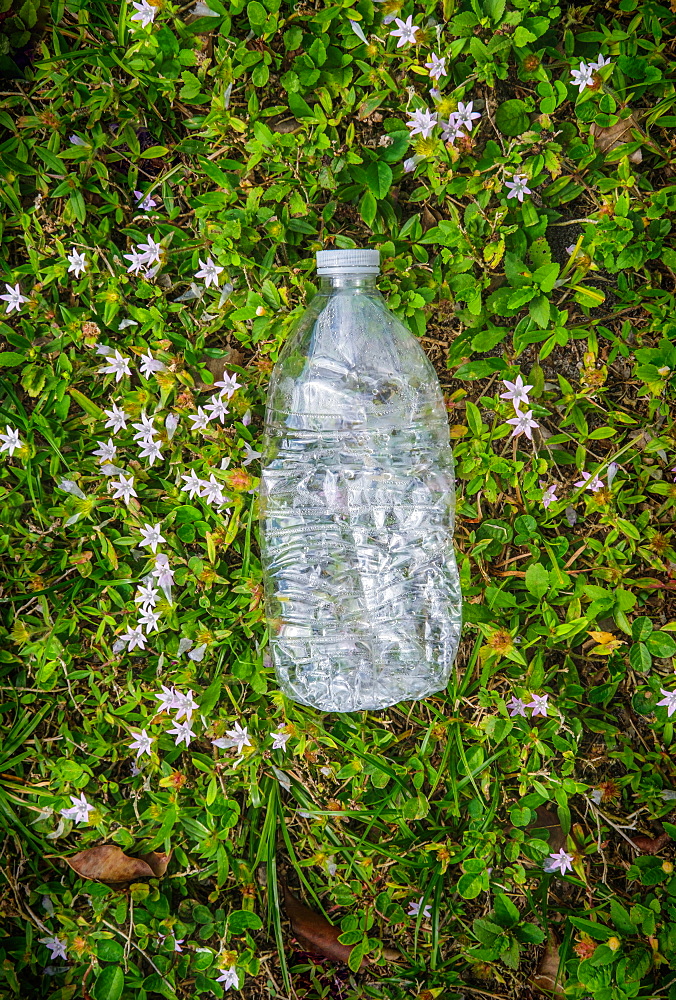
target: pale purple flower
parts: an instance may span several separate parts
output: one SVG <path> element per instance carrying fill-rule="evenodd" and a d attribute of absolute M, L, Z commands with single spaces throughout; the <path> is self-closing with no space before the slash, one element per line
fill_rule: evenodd
<path fill-rule="evenodd" d="M 147 584 L 140 586 L 136 597 L 135 598 L 135 603 L 140 604 L 143 610 L 147 607 L 154 607 L 157 602 L 159 592 L 152 584 L 152 582 L 148 582 Z"/>
<path fill-rule="evenodd" d="M 473 122 L 481 118 L 481 114 L 473 111 L 473 103 L 471 100 L 467 105 L 462 102 L 458 102 L 458 108 L 455 114 L 457 124 L 466 128 L 469 133 L 473 128 Z"/>
<path fill-rule="evenodd" d="M 127 479 L 122 473 L 117 481 L 111 480 L 110 485 L 114 489 L 113 499 L 123 499 L 128 506 L 131 497 L 137 497 L 138 495 L 134 488 L 134 477 L 130 475 Z"/>
<path fill-rule="evenodd" d="M 114 349 L 109 346 L 99 342 L 95 342 L 95 352 L 97 356 L 108 356 L 114 353 Z"/>
<path fill-rule="evenodd" d="M 134 195 L 139 203 L 137 207 L 143 211 L 148 211 L 157 206 L 157 202 L 149 195 L 145 196 L 143 192 L 135 190 Z"/>
<path fill-rule="evenodd" d="M 130 652 L 137 647 L 144 651 L 145 649 L 146 637 L 143 632 L 142 628 L 139 626 L 129 628 L 128 630 L 124 635 L 120 636 L 120 640 L 127 644 L 127 651 Z"/>
<path fill-rule="evenodd" d="M 183 950 L 181 946 L 184 943 L 185 939 L 179 939 L 173 938 L 173 947 L 175 952 L 183 953 Z"/>
<path fill-rule="evenodd" d="M 519 404 L 523 403 L 527 406 L 529 402 L 528 393 L 533 387 L 532 385 L 525 385 L 521 375 L 518 375 L 515 382 L 511 382 L 507 380 L 502 380 L 507 389 L 507 391 L 499 395 L 501 399 L 512 400 L 514 408 L 518 413 Z"/>
<path fill-rule="evenodd" d="M 38 939 L 40 943 L 44 943 L 51 953 L 50 958 L 52 959 L 61 958 L 67 960 L 67 955 L 66 950 L 68 942 L 55 936 Z"/>
<path fill-rule="evenodd" d="M 269 734 L 273 740 L 272 749 L 280 749 L 285 750 L 286 744 L 291 734 L 282 730 L 279 732 L 273 732 Z"/>
<path fill-rule="evenodd" d="M 662 688 L 660 688 L 660 693 L 664 696 L 662 700 L 657 702 L 657 706 L 663 706 L 667 708 L 667 714 L 669 718 L 676 710 L 676 689 L 672 691 Z"/>
<path fill-rule="evenodd" d="M 416 917 L 420 914 L 420 912 L 424 897 L 422 895 L 419 900 L 416 902 L 411 901 L 409 905 L 409 909 L 407 912 L 407 916 Z M 426 904 L 423 909 L 422 912 L 423 917 L 427 919 L 431 919 L 431 904 Z"/>
<path fill-rule="evenodd" d="M 165 426 L 168 438 L 171 442 L 180 422 L 180 418 L 173 413 L 169 413 L 165 419 Z"/>
<path fill-rule="evenodd" d="M 615 462 L 610 462 L 608 466 L 607 473 L 608 487 L 610 488 L 620 468 L 619 464 Z"/>
<path fill-rule="evenodd" d="M 209 420 L 215 420 L 219 419 L 223 424 L 225 417 L 229 411 L 222 398 L 219 396 L 213 401 L 205 406 L 205 410 L 209 412 Z"/>
<path fill-rule="evenodd" d="M 226 969 L 220 970 L 221 975 L 215 980 L 223 985 L 224 990 L 229 990 L 233 988 L 239 989 L 239 981 L 237 971 L 235 966 L 232 966 Z"/>
<path fill-rule="evenodd" d="M 580 93 L 588 86 L 593 83 L 593 74 L 594 70 L 592 66 L 587 64 L 583 61 L 576 70 L 571 70 L 572 84 L 578 87 Z"/>
<path fill-rule="evenodd" d="M 124 375 L 131 376 L 131 372 L 129 366 L 129 359 L 122 356 L 118 349 L 115 349 L 114 356 L 108 355 L 109 361 L 107 365 L 98 370 L 99 374 L 114 374 L 116 377 L 116 382 L 120 382 Z"/>
<path fill-rule="evenodd" d="M 246 453 L 246 459 L 243 460 L 241 464 L 245 467 L 253 461 L 262 457 L 262 453 L 255 450 L 246 442 L 241 442 L 244 448 Z"/>
<path fill-rule="evenodd" d="M 204 278 L 205 289 L 212 284 L 217 287 L 219 283 L 219 274 L 223 272 L 224 268 L 216 264 L 209 256 L 205 262 L 198 258 L 200 269 L 195 273 L 194 278 Z"/>
<path fill-rule="evenodd" d="M 552 873 L 558 870 L 563 876 L 568 869 L 573 870 L 573 856 L 562 849 L 557 853 L 551 853 L 547 859 L 543 862 L 543 870 L 548 873 Z"/>
<path fill-rule="evenodd" d="M 72 135 L 68 138 L 71 144 L 81 147 L 88 147 L 88 143 L 80 137 L 76 135 Z"/>
<path fill-rule="evenodd" d="M 416 37 L 416 32 L 420 30 L 420 27 L 413 24 L 413 16 L 410 14 L 406 21 L 395 17 L 397 28 L 390 31 L 390 35 L 398 38 L 397 47 L 398 48 L 408 43 L 415 43 Z"/>
<path fill-rule="evenodd" d="M 508 708 L 510 717 L 518 715 L 526 717 L 525 704 L 523 700 L 514 696 L 513 697 L 506 707 Z"/>
<path fill-rule="evenodd" d="M 20 438 L 18 430 L 6 424 L 5 433 L 0 432 L 0 453 L 7 451 L 10 457 L 13 457 L 14 451 L 24 446 Z"/>
<path fill-rule="evenodd" d="M 96 807 L 88 803 L 84 794 L 82 792 L 79 798 L 71 794 L 70 798 L 73 805 L 68 808 L 60 810 L 60 814 L 66 819 L 70 819 L 75 823 L 80 824 L 89 822 L 89 813 L 95 810 Z"/>
<path fill-rule="evenodd" d="M 527 703 L 526 707 L 532 709 L 532 718 L 538 715 L 547 717 L 548 711 L 548 705 L 547 705 L 549 694 L 540 695 L 532 694 L 531 697 L 531 702 Z"/>
<path fill-rule="evenodd" d="M 69 261 L 68 273 L 74 272 L 74 278 L 78 278 L 80 274 L 85 272 L 87 267 L 87 261 L 84 253 L 79 253 L 74 247 L 69 255 L 65 258 Z"/>
<path fill-rule="evenodd" d="M 188 658 L 195 662 L 202 662 L 207 648 L 207 644 L 201 644 L 188 652 Z"/>
<path fill-rule="evenodd" d="M 142 253 L 143 257 L 145 263 L 151 265 L 160 262 L 163 250 L 161 244 L 157 242 L 149 235 L 147 243 L 140 243 L 137 247 L 138 251 Z"/>
<path fill-rule="evenodd" d="M 133 2 L 132 5 L 137 12 L 131 16 L 131 21 L 137 21 L 144 27 L 151 25 L 154 21 L 158 8 L 152 5 L 145 0 L 141 0 L 141 2 Z"/>
<path fill-rule="evenodd" d="M 154 373 L 161 372 L 166 370 L 166 365 L 158 359 L 154 358 L 149 350 L 147 355 L 142 355 L 140 361 L 140 370 L 142 375 L 147 379 Z"/>
<path fill-rule="evenodd" d="M 252 409 L 248 408 L 242 417 L 241 421 L 244 426 L 248 426 L 251 422 L 252 418 L 251 410 Z"/>
<path fill-rule="evenodd" d="M 595 70 L 599 70 L 605 66 L 610 64 L 611 61 L 609 57 L 605 57 L 600 53 L 597 59 L 588 64 L 590 69 Z"/>
<path fill-rule="evenodd" d="M 587 472 L 581 472 L 581 480 L 574 483 L 574 487 L 581 487 L 585 486 L 586 489 L 595 492 L 604 488 L 603 482 L 598 475 L 594 474 L 594 476 Z"/>
<path fill-rule="evenodd" d="M 175 745 L 180 746 L 181 742 L 185 742 L 186 748 L 190 745 L 191 740 L 195 738 L 195 734 L 191 728 L 190 722 L 186 721 L 185 723 L 175 722 L 175 726 L 167 731 L 168 734 L 176 736 Z"/>
<path fill-rule="evenodd" d="M 12 311 L 20 312 L 23 304 L 29 301 L 28 297 L 22 295 L 19 283 L 16 283 L 14 287 L 5 282 L 5 287 L 7 294 L 0 295 L 0 300 L 7 302 L 6 314 L 11 314 Z"/>
<path fill-rule="evenodd" d="M 169 601 L 171 601 L 171 587 L 173 583 L 174 576 L 174 572 L 170 567 L 167 554 L 157 553 L 153 575 L 157 580 L 160 587 Z"/>
<path fill-rule="evenodd" d="M 158 631 L 158 623 L 161 617 L 161 613 L 155 611 L 150 607 L 145 607 L 142 610 L 137 623 L 139 627 L 145 627 L 147 635 L 154 631 Z"/>
<path fill-rule="evenodd" d="M 449 115 L 449 119 L 446 121 L 441 120 L 440 123 L 442 130 L 442 141 L 453 144 L 457 138 L 466 134 L 463 130 L 462 126 L 458 121 L 455 111 Z"/>
<path fill-rule="evenodd" d="M 185 486 L 181 487 L 181 491 L 189 493 L 189 497 L 192 498 L 196 495 L 200 495 L 204 482 L 196 473 L 195 470 L 191 470 L 189 475 L 182 475 L 181 477 L 186 484 Z"/>
<path fill-rule="evenodd" d="M 121 430 L 126 429 L 126 425 L 128 417 L 124 410 L 113 403 L 111 410 L 103 410 L 104 414 L 108 419 L 105 424 L 105 428 L 111 428 L 114 434 Z"/>
<path fill-rule="evenodd" d="M 178 722 L 184 715 L 188 724 L 191 721 L 193 713 L 197 710 L 199 704 L 195 701 L 193 691 L 189 690 L 185 695 L 177 691 L 175 698 L 175 707 L 177 711 L 175 718 Z"/>
<path fill-rule="evenodd" d="M 143 729 L 139 732 L 131 732 L 130 735 L 134 737 L 128 748 L 137 750 L 136 756 L 137 760 L 141 755 L 146 754 L 151 755 L 152 749 L 153 738 L 148 735 L 146 729 Z"/>
<path fill-rule="evenodd" d="M 127 269 L 127 272 L 133 274 L 139 273 L 145 269 L 146 259 L 146 255 L 135 250 L 130 253 L 122 256 L 131 262 Z"/>
<path fill-rule="evenodd" d="M 432 112 L 428 109 L 423 110 L 417 109 L 412 112 L 408 112 L 410 119 L 406 124 L 411 131 L 411 137 L 417 134 L 421 134 L 423 138 L 427 138 L 432 132 L 437 124 L 437 116 L 436 112 Z"/>
<path fill-rule="evenodd" d="M 243 387 L 237 381 L 236 373 L 231 375 L 224 372 L 222 380 L 214 383 L 215 387 L 220 389 L 224 392 L 229 400 L 237 389 Z"/>
<path fill-rule="evenodd" d="M 145 526 L 139 529 L 142 536 L 140 545 L 144 547 L 150 547 L 154 555 L 157 551 L 157 546 L 162 543 L 166 542 L 160 531 L 160 521 L 154 526 L 145 522 Z"/>
<path fill-rule="evenodd" d="M 175 709 L 177 706 L 177 700 L 180 696 L 174 687 L 170 688 L 162 684 L 162 692 L 154 695 L 154 696 L 160 703 L 157 707 L 157 712 L 169 711 Z"/>
<path fill-rule="evenodd" d="M 511 418 L 505 421 L 514 427 L 511 438 L 519 437 L 521 434 L 525 434 L 528 439 L 532 441 L 532 431 L 538 428 L 539 424 L 532 418 L 533 410 L 525 412 L 518 412 L 514 418 Z"/>
<path fill-rule="evenodd" d="M 559 499 L 556 494 L 557 484 L 555 483 L 550 485 L 545 488 L 545 484 L 543 480 L 539 480 L 539 486 L 543 488 L 542 503 L 546 510 L 553 502 L 557 502 Z"/>
<path fill-rule="evenodd" d="M 208 481 L 202 480 L 200 495 L 209 504 L 221 505 L 225 503 L 222 484 L 220 484 L 212 473 Z"/>
<path fill-rule="evenodd" d="M 96 456 L 98 456 L 100 462 L 110 462 L 115 456 L 117 449 L 112 440 L 112 438 L 109 438 L 107 443 L 100 440 L 96 442 L 99 447 L 91 453 Z"/>
<path fill-rule="evenodd" d="M 363 43 L 368 44 L 368 41 L 359 23 L 351 19 L 348 19 L 348 23 L 349 23 L 353 31 L 357 36 Z"/>
<path fill-rule="evenodd" d="M 438 79 L 442 76 L 446 75 L 446 57 L 439 57 L 433 51 L 430 55 L 430 62 L 425 63 L 425 68 L 428 68 L 430 78 L 434 79 Z"/>
<path fill-rule="evenodd" d="M 418 163 L 425 159 L 424 155 L 418 154 L 414 154 L 414 155 L 404 160 L 403 163 L 404 172 L 409 172 L 413 171 Z"/>
<path fill-rule="evenodd" d="M 511 180 L 505 180 L 505 187 L 508 189 L 507 198 L 516 198 L 522 203 L 524 199 L 524 195 L 533 193 L 527 185 L 528 179 L 526 175 L 522 174 L 514 174 Z"/>
<path fill-rule="evenodd" d="M 139 452 L 139 458 L 148 458 L 149 464 L 151 467 L 157 459 L 161 460 L 162 458 L 161 445 L 156 441 L 151 439 L 142 442 L 142 446 Z"/>
<path fill-rule="evenodd" d="M 191 430 L 204 430 L 208 427 L 209 421 L 209 416 L 202 407 L 198 407 L 197 413 L 189 415 L 189 418 L 193 423 Z"/>
<path fill-rule="evenodd" d="M 244 746 L 251 746 L 247 727 L 241 727 L 240 723 L 236 722 L 233 730 L 226 731 L 226 737 L 215 740 L 212 740 L 212 744 L 220 748 L 227 748 L 236 747 L 239 755 L 243 752 Z"/>

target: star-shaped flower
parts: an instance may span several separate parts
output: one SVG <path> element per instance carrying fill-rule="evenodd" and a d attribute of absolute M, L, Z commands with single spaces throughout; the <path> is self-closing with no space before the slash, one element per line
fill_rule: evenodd
<path fill-rule="evenodd" d="M 128 266 L 127 271 L 129 273 L 135 274 L 145 270 L 146 260 L 146 255 L 133 249 L 131 253 L 122 255 L 124 258 L 130 261 L 130 265 Z"/>
<path fill-rule="evenodd" d="M 436 112 L 432 112 L 428 109 L 423 110 L 418 109 L 408 113 L 411 119 L 405 124 L 411 129 L 411 136 L 421 134 L 423 138 L 427 138 L 438 124 Z"/>
<path fill-rule="evenodd" d="M 198 407 L 197 413 L 189 415 L 189 419 L 193 422 L 192 430 L 204 430 L 208 427 L 209 421 L 209 416 L 202 407 Z"/>
<path fill-rule="evenodd" d="M 149 3 L 145 0 L 141 0 L 141 2 L 133 2 L 136 13 L 131 16 L 131 21 L 137 21 L 144 27 L 151 25 L 154 21 L 157 12 L 157 8 Z"/>
<path fill-rule="evenodd" d="M 581 472 L 581 480 L 574 483 L 574 487 L 581 487 L 585 486 L 586 489 L 595 492 L 604 488 L 603 482 L 597 474 L 593 475 L 587 472 Z"/>
<path fill-rule="evenodd" d="M 532 441 L 532 431 L 538 428 L 539 424 L 532 418 L 533 410 L 525 412 L 518 412 L 516 416 L 507 420 L 506 423 L 514 426 L 511 438 L 519 437 L 521 434 L 525 434 L 528 439 Z"/>
<path fill-rule="evenodd" d="M 146 440 L 143 444 L 141 449 L 139 452 L 139 458 L 148 458 L 151 467 L 157 459 L 162 459 L 161 447 L 158 441 L 152 440 Z"/>
<path fill-rule="evenodd" d="M 138 441 L 145 441 L 153 438 L 156 432 L 154 425 L 154 417 L 147 417 L 145 410 L 142 410 L 140 421 L 131 425 L 137 431 L 133 436 L 133 440 Z"/>
<path fill-rule="evenodd" d="M 149 607 L 143 608 L 138 620 L 138 627 L 145 627 L 147 635 L 158 630 L 157 626 L 162 614 Z"/>
<path fill-rule="evenodd" d="M 422 895 L 417 902 L 411 901 L 409 905 L 409 909 L 406 914 L 413 917 L 418 917 L 424 897 Z M 431 904 L 425 904 L 423 911 L 423 917 L 427 919 L 431 919 Z"/>
<path fill-rule="evenodd" d="M 196 495 L 199 496 L 204 485 L 204 481 L 196 474 L 195 470 L 191 470 L 188 475 L 182 475 L 181 477 L 186 484 L 185 486 L 181 487 L 181 491 L 189 493 L 189 497 L 192 498 Z"/>
<path fill-rule="evenodd" d="M 455 112 L 457 124 L 465 127 L 469 133 L 473 128 L 473 122 L 481 118 L 481 114 L 473 111 L 473 101 L 466 104 L 459 102 L 457 111 Z"/>
<path fill-rule="evenodd" d="M 20 312 L 23 304 L 29 301 L 28 297 L 22 295 L 20 287 L 18 283 L 13 287 L 9 284 L 5 282 L 5 287 L 7 294 L 0 295 L 0 300 L 7 302 L 6 314 L 11 314 L 13 310 Z"/>
<path fill-rule="evenodd" d="M 145 263 L 150 265 L 161 262 L 163 250 L 161 244 L 154 241 L 153 237 L 149 236 L 147 243 L 142 243 L 138 244 L 137 249 L 142 254 Z"/>
<path fill-rule="evenodd" d="M 112 438 L 109 438 L 107 443 L 103 441 L 97 441 L 98 448 L 92 452 L 93 455 L 98 456 L 100 462 L 111 462 L 115 456 L 117 449 L 112 440 Z"/>
<path fill-rule="evenodd" d="M 115 350 L 114 357 L 109 355 L 108 364 L 98 370 L 100 374 L 115 374 L 116 378 L 116 382 L 120 382 L 124 375 L 131 376 L 131 372 L 129 366 L 129 359 L 122 356 L 119 350 Z"/>
<path fill-rule="evenodd" d="M 175 709 L 177 706 L 177 701 L 179 694 L 174 687 L 170 688 L 162 684 L 162 692 L 153 696 L 161 703 L 157 707 L 157 712 L 169 711 Z"/>
<path fill-rule="evenodd" d="M 176 737 L 174 745 L 179 746 L 183 741 L 187 748 L 194 737 L 195 739 L 195 734 L 191 728 L 190 722 L 186 721 L 185 723 L 176 722 L 173 728 L 167 730 L 167 733 Z"/>
<path fill-rule="evenodd" d="M 221 971 L 221 975 L 215 980 L 223 985 L 224 990 L 229 990 L 232 988 L 238 989 L 239 979 L 235 965 Z"/>
<path fill-rule="evenodd" d="M 532 717 L 539 715 L 545 717 L 548 715 L 548 705 L 547 705 L 549 694 L 540 695 L 532 694 L 531 697 L 531 702 L 527 703 L 526 707 L 532 709 Z"/>
<path fill-rule="evenodd" d="M 69 255 L 66 256 L 69 263 L 68 273 L 73 272 L 76 278 L 86 271 L 87 265 L 87 261 L 84 253 L 79 253 L 74 247 Z"/>
<path fill-rule="evenodd" d="M 5 433 L 0 432 L 0 453 L 7 451 L 10 457 L 13 457 L 14 451 L 24 446 L 20 438 L 18 430 L 6 425 Z"/>
<path fill-rule="evenodd" d="M 222 398 L 220 396 L 205 406 L 205 410 L 209 412 L 210 416 L 209 417 L 210 420 L 215 420 L 219 419 L 223 424 L 225 421 L 224 419 L 229 411 Z"/>
<path fill-rule="evenodd" d="M 673 692 L 666 689 L 660 688 L 660 693 L 664 696 L 662 700 L 657 702 L 657 706 L 663 706 L 667 708 L 667 714 L 669 718 L 676 710 L 676 688 Z"/>
<path fill-rule="evenodd" d="M 594 70 L 599 70 L 605 66 L 610 64 L 611 61 L 609 57 L 607 58 L 600 54 L 595 61 L 589 62 L 589 69 Z"/>
<path fill-rule="evenodd" d="M 224 268 L 216 264 L 209 256 L 205 263 L 199 258 L 199 263 L 200 269 L 195 273 L 194 277 L 198 279 L 204 278 L 205 289 L 212 284 L 217 287 L 219 283 L 219 274 L 223 272 Z"/>
<path fill-rule="evenodd" d="M 157 551 L 157 546 L 162 543 L 166 543 L 166 539 L 162 536 L 160 529 L 160 521 L 154 526 L 145 522 L 145 526 L 139 529 L 141 533 L 142 537 L 140 544 L 145 547 L 150 547 L 154 555 Z"/>
<path fill-rule="evenodd" d="M 128 506 L 131 497 L 137 497 L 138 495 L 134 488 L 134 477 L 130 475 L 128 478 L 121 474 L 119 480 L 111 480 L 110 485 L 114 490 L 113 499 L 123 499 Z"/>
<path fill-rule="evenodd" d="M 234 729 L 226 732 L 226 737 L 215 740 L 212 740 L 212 744 L 220 748 L 225 748 L 236 747 L 240 755 L 243 751 L 243 746 L 251 746 L 247 727 L 241 727 L 240 723 L 236 721 Z"/>
<path fill-rule="evenodd" d="M 52 959 L 61 958 L 67 960 L 67 954 L 66 952 L 67 942 L 55 936 L 38 939 L 40 943 L 44 943 L 51 953 L 50 958 Z"/>
<path fill-rule="evenodd" d="M 143 211 L 148 211 L 157 206 L 157 202 L 149 195 L 144 195 L 142 191 L 135 190 L 134 193 L 138 203 L 137 207 Z"/>
<path fill-rule="evenodd" d="M 89 822 L 89 813 L 95 810 L 96 807 L 88 803 L 84 794 L 82 792 L 79 798 L 71 794 L 70 799 L 73 804 L 71 807 L 61 810 L 60 813 L 65 818 L 69 819 L 78 824 Z"/>
<path fill-rule="evenodd" d="M 111 428 L 115 434 L 120 430 L 126 429 L 126 425 L 128 417 L 124 410 L 115 404 L 113 404 L 111 409 L 102 411 L 108 419 L 105 424 L 105 428 Z"/>
<path fill-rule="evenodd" d="M 145 649 L 146 638 L 140 626 L 136 626 L 128 629 L 126 633 L 120 636 L 121 641 L 127 643 L 128 652 L 130 652 L 137 647 L 143 650 Z"/>
<path fill-rule="evenodd" d="M 134 738 L 130 744 L 128 748 L 137 750 L 136 756 L 137 760 L 141 755 L 146 754 L 151 755 L 152 749 L 153 738 L 148 735 L 146 729 L 142 729 L 141 731 L 136 733 L 132 731 L 131 734 Z"/>
<path fill-rule="evenodd" d="M 164 371 L 166 370 L 166 365 L 160 360 L 153 358 L 153 357 L 149 350 L 147 355 L 142 355 L 140 362 L 140 370 L 142 375 L 147 379 L 154 373 Z"/>
<path fill-rule="evenodd" d="M 515 382 L 511 382 L 507 380 L 501 380 L 508 390 L 500 395 L 500 399 L 512 400 L 516 412 L 521 403 L 528 405 L 529 402 L 528 393 L 533 387 L 532 385 L 525 385 L 521 375 L 518 375 Z"/>
<path fill-rule="evenodd" d="M 214 382 L 214 386 L 222 390 L 226 395 L 229 400 L 236 390 L 242 386 L 237 382 L 237 378 L 235 374 L 224 373 L 222 380 Z"/>
<path fill-rule="evenodd" d="M 520 174 L 514 174 L 511 180 L 505 180 L 505 187 L 508 189 L 507 198 L 516 198 L 522 203 L 524 199 L 524 195 L 533 193 L 527 185 L 528 179 L 526 175 Z"/>
<path fill-rule="evenodd" d="M 438 79 L 442 76 L 446 75 L 446 57 L 439 57 L 434 53 L 430 53 L 430 59 L 431 61 L 424 64 L 429 71 L 430 78 L 434 79 Z"/>
<path fill-rule="evenodd" d="M 218 482 L 212 473 L 208 481 L 203 481 L 200 496 L 207 501 L 210 505 L 214 504 L 221 505 L 225 503 L 222 484 Z"/>
<path fill-rule="evenodd" d="M 523 700 L 514 696 L 513 696 L 510 702 L 507 703 L 507 707 L 510 717 L 518 715 L 526 717 L 525 704 Z"/>
<path fill-rule="evenodd" d="M 242 461 L 242 465 L 246 466 L 253 461 L 262 457 L 262 453 L 255 450 L 246 442 L 241 442 L 244 448 L 246 453 L 246 458 Z"/>
<path fill-rule="evenodd" d="M 542 503 L 545 509 L 547 509 L 551 503 L 555 502 L 559 499 L 556 494 L 557 484 L 555 483 L 544 488 L 544 481 L 539 481 L 540 488 L 543 488 Z"/>
<path fill-rule="evenodd" d="M 156 559 L 153 575 L 157 580 L 160 587 L 163 591 L 168 601 L 171 601 L 171 585 L 173 584 L 174 572 L 171 568 L 166 554 L 158 553 Z"/>
<path fill-rule="evenodd" d="M 395 22 L 398 27 L 389 32 L 390 36 L 398 37 L 397 48 L 409 43 L 415 43 L 416 38 L 416 34 L 421 28 L 413 24 L 413 16 L 410 14 L 406 21 L 395 17 Z"/>
<path fill-rule="evenodd" d="M 292 734 L 283 730 L 279 732 L 273 732 L 269 734 L 273 740 L 272 749 L 280 749 L 285 750 L 286 744 Z"/>
<path fill-rule="evenodd" d="M 551 853 L 548 858 L 543 862 L 543 870 L 548 873 L 552 873 L 558 871 L 563 875 L 568 869 L 573 870 L 573 856 L 562 849 L 557 853 Z"/>
<path fill-rule="evenodd" d="M 198 709 L 198 703 L 195 701 L 193 692 L 191 689 L 187 694 L 183 694 L 177 691 L 175 698 L 175 708 L 178 710 L 175 717 L 178 722 L 184 715 L 186 719 L 186 723 L 190 723 L 193 713 Z"/>
<path fill-rule="evenodd" d="M 457 138 L 465 134 L 461 126 L 458 122 L 455 111 L 449 115 L 449 119 L 446 121 L 440 119 L 439 123 L 442 129 L 442 141 L 447 142 L 454 143 Z"/>
<path fill-rule="evenodd" d="M 573 85 L 577 86 L 580 93 L 588 86 L 593 83 L 593 74 L 594 70 L 592 66 L 584 63 L 584 61 L 580 63 L 580 64 L 577 70 L 572 70 L 571 73 Z"/>
<path fill-rule="evenodd" d="M 147 607 L 154 607 L 157 602 L 159 591 L 150 583 L 140 586 L 136 597 L 135 598 L 135 603 L 140 604 L 143 609 Z"/>

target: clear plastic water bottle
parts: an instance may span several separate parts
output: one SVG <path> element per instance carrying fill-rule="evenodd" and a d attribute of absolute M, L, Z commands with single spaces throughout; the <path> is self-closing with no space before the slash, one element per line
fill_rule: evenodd
<path fill-rule="evenodd" d="M 461 595 L 452 539 L 454 512 L 454 477 L 447 416 L 437 375 L 413 334 L 390 312 L 375 283 L 380 264 L 378 250 L 353 249 L 317 252 L 320 289 L 291 333 L 272 372 L 266 412 L 260 500 L 262 562 L 272 658 L 282 690 L 290 699 L 329 712 L 382 709 L 405 699 L 420 699 L 446 686 L 457 648 L 461 626 Z"/>

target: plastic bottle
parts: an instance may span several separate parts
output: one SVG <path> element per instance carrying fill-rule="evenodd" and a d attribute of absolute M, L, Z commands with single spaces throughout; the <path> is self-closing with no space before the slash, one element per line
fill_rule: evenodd
<path fill-rule="evenodd" d="M 327 712 L 383 709 L 405 699 L 420 699 L 446 686 L 457 648 L 461 626 L 461 594 L 453 547 L 454 489 L 453 462 L 446 411 L 437 375 L 413 334 L 391 313 L 376 286 L 380 251 L 354 249 L 317 252 L 320 289 L 286 341 L 272 373 L 266 411 L 260 499 L 262 565 L 272 658 L 282 690 L 291 699 Z"/>

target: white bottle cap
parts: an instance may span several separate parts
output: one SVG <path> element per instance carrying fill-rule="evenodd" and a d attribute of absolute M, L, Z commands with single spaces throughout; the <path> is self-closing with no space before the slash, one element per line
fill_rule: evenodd
<path fill-rule="evenodd" d="M 346 275 L 359 276 L 376 275 L 380 273 L 380 254 L 379 250 L 363 249 L 339 249 L 337 250 L 324 250 L 316 252 L 317 274 L 321 276 L 337 276 Z"/>

